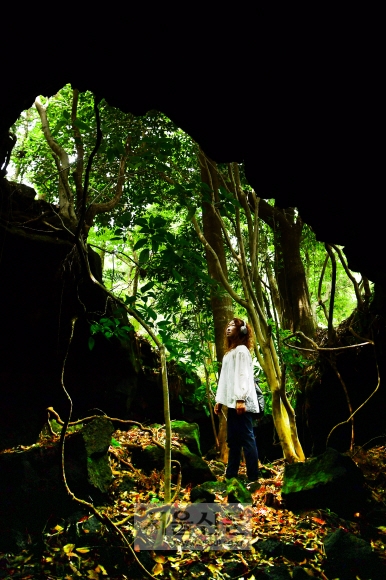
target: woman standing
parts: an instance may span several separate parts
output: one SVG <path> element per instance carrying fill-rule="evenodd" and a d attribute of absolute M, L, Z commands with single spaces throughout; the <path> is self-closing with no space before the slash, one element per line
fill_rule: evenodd
<path fill-rule="evenodd" d="M 229 449 L 229 455 L 226 475 L 227 479 L 237 477 L 241 458 L 241 450 L 244 449 L 248 481 L 257 481 L 259 475 L 258 468 L 258 454 L 253 431 L 253 414 L 260 412 L 254 384 L 252 359 L 250 352 L 252 345 L 252 336 L 250 327 L 238 318 L 234 318 L 228 324 L 225 331 L 226 353 L 223 359 L 214 410 L 217 415 L 221 412 L 222 405 L 228 406 L 227 424 L 227 441 Z"/>

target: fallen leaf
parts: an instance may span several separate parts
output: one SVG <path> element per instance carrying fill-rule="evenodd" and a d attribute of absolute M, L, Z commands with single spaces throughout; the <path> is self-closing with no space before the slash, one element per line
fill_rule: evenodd
<path fill-rule="evenodd" d="M 99 565 L 95 568 L 95 572 L 102 573 L 103 576 L 107 576 L 108 575 L 106 570 L 101 564 L 97 564 Z"/>
<path fill-rule="evenodd" d="M 162 573 L 163 573 L 163 565 L 161 563 L 157 563 L 154 567 L 152 571 L 153 575 L 158 575 Z"/>
<path fill-rule="evenodd" d="M 81 548 L 76 548 L 76 551 L 83 554 L 86 553 L 90 552 L 90 548 L 86 547 L 79 547 Z"/>
<path fill-rule="evenodd" d="M 67 554 L 68 554 L 73 551 L 74 547 L 75 549 L 75 544 L 65 544 L 67 545 L 63 546 L 63 551 Z"/>
<path fill-rule="evenodd" d="M 161 564 L 165 563 L 166 559 L 163 555 L 157 555 L 153 557 L 153 560 L 158 563 L 162 563 Z"/>
<path fill-rule="evenodd" d="M 325 525 L 326 523 L 327 522 L 322 519 L 315 517 L 310 518 L 317 523 L 321 525 Z"/>

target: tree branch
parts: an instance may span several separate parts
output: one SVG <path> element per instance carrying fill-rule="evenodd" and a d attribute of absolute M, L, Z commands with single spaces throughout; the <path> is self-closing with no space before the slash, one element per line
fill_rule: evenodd
<path fill-rule="evenodd" d="M 192 218 L 192 222 L 195 230 L 201 242 L 208 251 L 211 252 L 216 262 L 221 281 L 224 288 L 235 301 L 245 308 L 246 308 L 247 304 L 246 300 L 241 299 L 237 293 L 233 289 L 230 285 L 225 276 L 220 263 L 218 257 L 216 253 L 207 241 L 202 232 L 194 215 Z"/>
<path fill-rule="evenodd" d="M 50 129 L 47 116 L 46 109 L 37 97 L 35 101 L 35 105 L 41 120 L 42 130 L 45 138 L 52 152 L 53 156 L 59 175 L 59 185 L 58 189 L 59 199 L 60 213 L 64 219 L 68 220 L 71 224 L 76 224 L 76 216 L 74 208 L 74 199 L 69 185 L 68 178 L 70 165 L 68 156 L 66 152 L 53 138 Z"/>
<path fill-rule="evenodd" d="M 79 93 L 79 89 L 73 89 L 72 109 L 71 114 L 72 127 L 74 136 L 76 150 L 77 152 L 76 168 L 72 174 L 75 182 L 76 189 L 77 207 L 81 202 L 83 190 L 83 173 L 84 153 L 84 149 L 82 137 L 79 129 L 76 124 L 77 114 L 77 110 Z"/>
<path fill-rule="evenodd" d="M 327 254 L 324 261 L 321 273 L 318 286 L 318 302 L 319 306 L 321 306 L 325 315 L 327 322 L 328 320 L 328 315 L 326 307 L 323 301 L 321 296 L 322 286 L 323 281 L 326 267 L 328 262 L 329 256 L 328 252 Z"/>
<path fill-rule="evenodd" d="M 331 245 L 324 243 L 331 260 L 332 268 L 331 291 L 329 308 L 328 325 L 328 341 L 331 343 L 335 335 L 335 331 L 333 325 L 333 318 L 334 304 L 336 285 L 336 260 Z"/>
<path fill-rule="evenodd" d="M 331 247 L 338 253 L 339 258 L 346 273 L 349 278 L 353 284 L 357 300 L 357 306 L 360 311 L 363 307 L 363 302 L 359 288 L 359 286 L 355 278 L 352 274 L 348 267 L 341 250 L 335 245 L 331 243 Z"/>
<path fill-rule="evenodd" d="M 101 129 L 100 117 L 98 105 L 101 99 L 94 94 L 94 111 L 96 120 L 97 128 L 96 140 L 95 145 L 88 159 L 81 202 L 79 220 L 76 232 L 76 239 L 79 239 L 80 235 L 83 230 L 86 214 L 86 206 L 90 176 L 93 160 L 98 151 L 101 144 L 103 135 Z"/>

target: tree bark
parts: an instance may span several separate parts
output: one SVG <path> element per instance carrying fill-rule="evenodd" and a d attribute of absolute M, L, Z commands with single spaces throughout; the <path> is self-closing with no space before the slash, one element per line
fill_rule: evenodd
<path fill-rule="evenodd" d="M 220 287 L 221 281 L 218 270 L 216 261 L 213 254 L 206 249 L 206 258 L 209 276 L 219 284 L 216 288 L 211 288 L 210 296 L 211 306 L 213 317 L 217 361 L 220 369 L 224 353 L 224 334 L 227 323 L 234 317 L 232 301 L 231 297 Z M 221 265 L 223 273 L 227 278 L 227 268 L 225 251 L 223 242 L 221 225 L 214 211 L 212 203 L 204 201 L 202 204 L 203 220 L 203 229 L 204 235 L 208 242 L 215 251 Z M 201 170 L 201 181 L 207 185 L 210 189 L 212 198 L 215 203 L 219 201 L 218 188 L 219 188 L 218 175 L 216 165 L 213 161 L 209 159 L 200 151 L 199 154 L 199 159 Z M 223 405 L 223 412 L 219 416 L 219 420 L 220 424 L 219 431 L 220 456 L 222 461 L 226 462 L 228 458 L 228 449 L 226 443 L 226 413 L 227 409 Z"/>
<path fill-rule="evenodd" d="M 74 227 L 77 222 L 77 217 L 75 213 L 73 193 L 70 188 L 68 179 L 70 166 L 69 158 L 66 152 L 53 138 L 50 129 L 46 112 L 46 107 L 44 107 L 38 99 L 36 99 L 35 106 L 39 114 L 41 121 L 43 133 L 50 148 L 58 171 L 59 187 L 58 185 L 59 205 L 59 213 L 62 218 L 70 227 Z"/>
<path fill-rule="evenodd" d="M 264 200 L 260 199 L 259 216 L 275 231 L 275 243 L 276 261 L 275 266 L 277 283 L 280 296 L 280 307 L 278 311 L 282 328 L 293 331 L 300 330 L 308 337 L 314 338 L 316 327 L 311 305 L 305 269 L 300 252 L 300 246 L 303 223 L 299 215 L 295 218 L 294 208 L 282 209 L 271 206 Z"/>

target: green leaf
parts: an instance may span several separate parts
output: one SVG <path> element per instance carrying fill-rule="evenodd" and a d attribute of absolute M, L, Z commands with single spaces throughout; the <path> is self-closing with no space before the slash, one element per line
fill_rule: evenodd
<path fill-rule="evenodd" d="M 91 335 L 88 340 L 88 346 L 90 351 L 94 348 L 95 342 L 95 340 Z"/>
<path fill-rule="evenodd" d="M 164 226 L 167 222 L 162 216 L 156 216 L 152 221 L 151 223 L 152 227 L 159 228 Z"/>
<path fill-rule="evenodd" d="M 121 444 L 113 437 L 111 438 L 111 442 L 110 444 L 115 447 L 121 447 Z"/>
<path fill-rule="evenodd" d="M 148 313 L 150 317 L 154 320 L 158 319 L 157 318 L 157 314 L 152 308 L 148 307 L 147 310 Z"/>
<path fill-rule="evenodd" d="M 136 250 L 143 247 L 143 246 L 147 244 L 147 239 L 143 238 L 139 240 L 134 244 L 133 250 Z"/>
<path fill-rule="evenodd" d="M 136 299 L 136 296 L 127 296 L 124 298 L 124 302 L 129 305 L 134 303 Z"/>
<path fill-rule="evenodd" d="M 142 293 L 144 293 L 152 288 L 155 284 L 155 282 L 153 281 L 151 281 L 146 284 L 140 289 Z"/>
<path fill-rule="evenodd" d="M 140 265 L 144 264 L 145 263 L 149 260 L 150 252 L 150 250 L 148 249 L 144 249 L 141 253 L 138 261 Z"/>
<path fill-rule="evenodd" d="M 90 131 L 92 130 L 86 123 L 79 119 L 75 119 L 74 123 L 73 124 L 81 130 L 86 131 Z"/>
<path fill-rule="evenodd" d="M 182 281 L 182 277 L 173 267 L 172 272 L 173 278 L 179 282 L 181 282 Z"/>
<path fill-rule="evenodd" d="M 106 150 L 106 154 L 107 158 L 110 163 L 114 161 L 116 159 L 117 155 L 115 149 L 111 149 L 111 148 Z"/>

